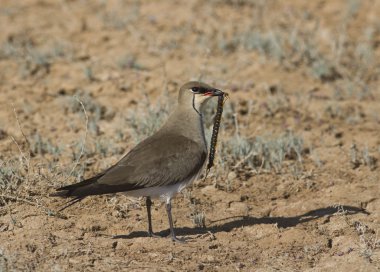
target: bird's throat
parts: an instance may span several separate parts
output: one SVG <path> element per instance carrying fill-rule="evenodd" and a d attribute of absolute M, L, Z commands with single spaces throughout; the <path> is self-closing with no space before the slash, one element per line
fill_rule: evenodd
<path fill-rule="evenodd" d="M 197 114 L 201 117 L 202 117 L 202 116 L 199 109 L 196 108 L 195 98 L 195 94 L 193 94 L 192 105 L 193 108 Z"/>

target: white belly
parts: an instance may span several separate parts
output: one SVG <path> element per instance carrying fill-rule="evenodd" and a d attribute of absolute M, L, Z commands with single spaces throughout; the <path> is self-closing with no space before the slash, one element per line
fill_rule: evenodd
<path fill-rule="evenodd" d="M 169 203 L 171 199 L 175 195 L 179 192 L 180 192 L 188 185 L 198 178 L 199 175 L 203 168 L 203 166 L 198 173 L 189 179 L 172 185 L 162 186 L 157 186 L 125 192 L 123 194 L 134 197 L 143 197 L 160 198 L 160 199 Z"/>

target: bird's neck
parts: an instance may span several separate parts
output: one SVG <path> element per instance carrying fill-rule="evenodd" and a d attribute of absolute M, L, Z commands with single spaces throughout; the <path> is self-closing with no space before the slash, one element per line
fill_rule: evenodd
<path fill-rule="evenodd" d="M 162 127 L 168 129 L 173 133 L 175 133 L 186 137 L 205 146 L 206 150 L 207 149 L 204 131 L 203 120 L 202 114 L 191 107 L 185 109 L 177 107 L 169 117 L 167 123 Z"/>

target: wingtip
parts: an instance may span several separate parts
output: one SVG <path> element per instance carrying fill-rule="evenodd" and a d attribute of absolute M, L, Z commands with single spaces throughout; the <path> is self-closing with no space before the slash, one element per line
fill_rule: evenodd
<path fill-rule="evenodd" d="M 68 197 L 69 195 L 68 196 L 69 191 L 67 190 L 63 190 L 57 189 L 57 192 L 56 192 L 49 194 L 49 197 Z"/>

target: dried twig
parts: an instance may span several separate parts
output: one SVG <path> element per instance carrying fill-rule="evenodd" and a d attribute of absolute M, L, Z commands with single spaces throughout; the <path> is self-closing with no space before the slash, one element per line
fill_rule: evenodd
<path fill-rule="evenodd" d="M 235 164 L 232 168 L 235 169 L 239 168 L 242 164 L 246 162 L 250 157 L 254 155 L 255 150 L 251 150 L 247 155 Z"/>
<path fill-rule="evenodd" d="M 0 194 L 0 198 L 11 200 L 22 202 L 33 206 L 39 206 L 39 204 L 35 202 L 28 200 L 24 198 L 21 198 L 16 196 L 12 196 L 8 195 Z"/>
<path fill-rule="evenodd" d="M 85 117 L 86 121 L 85 128 L 85 133 L 84 138 L 81 149 L 80 153 L 73 167 L 67 177 L 65 181 L 72 175 L 75 169 L 78 165 L 80 160 L 84 153 L 85 147 L 86 142 L 88 133 L 88 124 L 89 120 L 87 112 L 83 103 L 78 97 L 75 97 L 75 98 L 80 104 L 83 110 Z"/>
<path fill-rule="evenodd" d="M 12 196 L 8 195 L 0 194 L 0 199 L 5 199 L 13 201 L 20 202 L 33 206 L 41 210 L 43 210 L 44 213 L 50 216 L 55 216 L 63 219 L 67 219 L 67 217 L 66 216 L 59 213 L 57 213 L 51 210 L 42 204 L 37 201 L 35 202 L 29 200 L 24 198 L 21 198 L 17 196 Z M 10 215 L 11 213 L 11 211 L 9 207 L 8 208 Z"/>
<path fill-rule="evenodd" d="M 13 142 L 14 142 L 18 149 L 20 153 L 20 158 L 21 162 L 22 162 L 23 158 L 26 162 L 27 160 L 26 156 L 25 156 L 23 151 L 22 150 L 20 146 L 13 136 L 9 136 Z"/>
<path fill-rule="evenodd" d="M 29 140 L 23 130 L 15 108 L 13 104 L 12 105 L 13 111 L 19 128 L 22 135 L 27 145 L 27 151 L 28 156 L 25 155 L 20 146 L 17 142 L 14 137 L 10 136 L 12 140 L 17 146 L 19 150 L 22 157 L 24 158 L 26 167 L 27 169 L 27 181 L 29 181 L 30 167 L 30 160 L 31 156 L 30 149 L 31 145 Z"/>
<path fill-rule="evenodd" d="M 30 146 L 31 146 L 29 141 L 22 128 L 17 114 L 16 111 L 16 110 L 13 104 L 12 105 L 13 110 L 17 123 L 19 128 L 28 146 L 29 156 L 30 158 Z"/>

